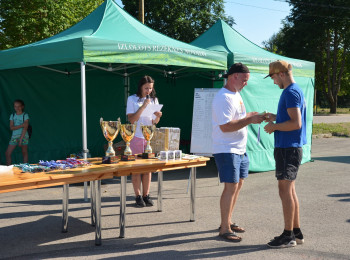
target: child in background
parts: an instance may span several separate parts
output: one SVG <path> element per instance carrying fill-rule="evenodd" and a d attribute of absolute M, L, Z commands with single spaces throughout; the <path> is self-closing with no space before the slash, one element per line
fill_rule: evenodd
<path fill-rule="evenodd" d="M 13 132 L 10 140 L 9 145 L 6 151 L 6 161 L 7 165 L 11 165 L 11 154 L 18 144 L 22 148 L 23 162 L 26 163 L 28 162 L 28 150 L 29 136 L 27 131 L 29 123 L 29 115 L 23 111 L 25 106 L 23 100 L 14 100 L 14 107 L 15 113 L 11 114 L 10 119 L 10 128 Z"/>

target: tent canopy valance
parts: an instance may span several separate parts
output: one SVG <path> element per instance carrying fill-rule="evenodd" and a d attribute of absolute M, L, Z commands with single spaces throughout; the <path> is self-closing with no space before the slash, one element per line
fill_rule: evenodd
<path fill-rule="evenodd" d="M 227 67 L 227 54 L 223 52 L 212 51 L 193 46 L 168 37 L 145 26 L 131 16 L 121 8 L 112 0 L 107 0 L 93 12 L 79 23 L 64 31 L 50 38 L 34 43 L 0 52 L 0 69 L 9 69 L 34 66 L 47 65 L 75 62 L 127 63 L 156 65 L 193 67 L 206 69 L 225 70 Z"/>

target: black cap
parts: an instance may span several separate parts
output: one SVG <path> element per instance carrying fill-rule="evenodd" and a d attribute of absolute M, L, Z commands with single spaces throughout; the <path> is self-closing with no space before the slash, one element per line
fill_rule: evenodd
<path fill-rule="evenodd" d="M 234 73 L 250 73 L 250 72 L 247 66 L 241 63 L 236 63 L 232 65 L 226 74 L 223 75 L 223 78 L 228 78 L 228 76 Z"/>

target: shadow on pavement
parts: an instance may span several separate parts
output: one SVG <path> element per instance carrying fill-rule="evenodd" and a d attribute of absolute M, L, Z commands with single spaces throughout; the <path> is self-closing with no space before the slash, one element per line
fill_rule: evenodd
<path fill-rule="evenodd" d="M 231 246 L 211 248 L 198 250 L 179 251 L 173 250 L 169 250 L 160 252 L 156 252 L 137 254 L 125 256 L 105 258 L 100 258 L 103 259 L 161 259 L 171 255 L 171 259 L 208 259 L 220 257 L 227 257 L 235 255 L 239 255 L 253 252 L 258 251 L 268 250 L 265 244 L 263 245 L 236 246 Z"/>
<path fill-rule="evenodd" d="M 335 198 L 349 197 L 349 198 L 340 199 L 337 201 L 346 202 L 350 202 L 350 197 L 350 193 L 344 193 L 342 194 L 329 194 L 328 197 L 337 197 Z"/>
<path fill-rule="evenodd" d="M 6 219 L 26 217 L 34 216 L 49 215 L 58 214 L 62 213 L 62 206 L 58 206 L 58 209 L 47 210 L 35 211 L 27 211 L 8 213 L 4 213 L 0 214 L 0 219 Z M 31 200 L 29 201 L 13 201 L 1 202 L 4 203 L 17 203 L 19 206 L 10 206 L 11 208 L 18 207 L 22 207 L 26 205 L 48 206 L 57 205 L 62 205 L 62 200 Z M 69 212 L 74 212 L 84 210 L 90 210 L 91 206 L 90 202 L 85 202 L 81 199 L 69 199 L 69 205 L 80 204 L 83 206 L 79 207 L 69 207 Z M 120 197 L 101 197 L 102 204 L 101 205 L 102 209 L 107 208 L 112 208 L 119 207 Z M 134 196 L 127 196 L 125 201 L 130 202 L 125 207 L 135 207 L 134 202 Z M 115 204 L 107 205 L 104 203 L 117 203 Z M 0 208 L 10 208 L 5 206 Z"/>
<path fill-rule="evenodd" d="M 313 160 L 318 161 L 328 161 L 333 162 L 346 163 L 350 164 L 350 156 L 330 156 L 328 157 L 312 157 Z"/>
<path fill-rule="evenodd" d="M 0 233 L 2 248 L 8 248 L 11 252 L 2 251 L 2 257 L 14 257 L 13 250 L 14 244 L 22 245 L 18 253 L 23 259 L 33 259 L 77 256 L 80 257 L 88 256 L 90 257 L 100 255 L 104 253 L 113 254 L 113 252 L 118 253 L 124 253 L 129 254 L 118 257 L 99 258 L 102 259 L 160 259 L 171 256 L 171 259 L 177 258 L 182 259 L 192 259 L 221 257 L 244 254 L 252 252 L 268 250 L 265 244 L 257 245 L 247 245 L 241 246 L 228 241 L 224 241 L 216 235 L 207 237 L 205 234 L 212 233 L 212 230 L 172 234 L 168 234 L 152 237 L 143 237 L 126 239 L 115 238 L 103 240 L 103 244 L 99 247 L 93 246 L 94 242 L 93 234 L 90 241 L 73 241 L 65 243 L 53 243 L 55 241 L 94 232 L 94 228 L 87 223 L 74 219 L 70 220 L 73 227 L 66 233 L 61 233 L 59 227 L 60 217 L 49 216 L 34 222 L 7 227 L 0 229 Z M 139 250 L 157 249 L 171 246 L 180 247 L 189 243 L 195 243 L 207 241 L 218 241 L 222 241 L 222 247 L 183 251 L 171 250 L 160 251 L 148 253 L 135 253 Z M 21 231 L 21 237 L 15 234 Z M 198 238 L 198 235 L 203 235 L 203 238 Z M 8 234 L 11 234 L 9 238 Z"/>
<path fill-rule="evenodd" d="M 95 228 L 89 224 L 78 219 L 70 217 L 68 232 L 63 234 L 61 231 L 61 224 L 62 220 L 61 217 L 55 216 L 47 216 L 36 221 L 4 227 L 0 229 L 1 258 L 9 257 L 9 256 L 13 257 L 17 254 L 22 256 L 30 252 L 46 252 L 52 250 L 62 249 L 62 247 L 58 247 L 55 241 L 70 238 L 81 235 L 94 232 Z M 92 241 L 83 241 L 79 242 L 80 246 L 93 246 L 94 235 L 92 233 L 91 238 Z M 44 244 L 49 243 L 49 246 Z"/>

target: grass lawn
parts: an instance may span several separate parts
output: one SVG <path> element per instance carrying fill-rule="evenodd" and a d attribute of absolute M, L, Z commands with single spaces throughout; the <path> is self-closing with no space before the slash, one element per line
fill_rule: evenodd
<path fill-rule="evenodd" d="M 329 123 L 327 124 L 323 123 L 317 124 L 313 124 L 313 135 L 322 134 L 326 134 L 330 133 L 334 136 L 339 136 L 350 137 L 350 122 L 346 122 L 348 123 Z"/>
<path fill-rule="evenodd" d="M 330 114 L 330 109 L 328 108 L 323 108 L 317 107 L 317 114 Z M 337 114 L 350 114 L 350 108 L 337 108 Z"/>

